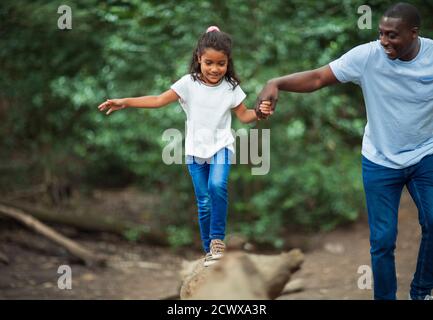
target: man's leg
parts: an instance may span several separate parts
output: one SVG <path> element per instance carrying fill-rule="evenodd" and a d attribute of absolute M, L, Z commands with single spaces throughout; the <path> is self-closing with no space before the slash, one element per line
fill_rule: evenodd
<path fill-rule="evenodd" d="M 430 295 L 433 287 L 433 154 L 422 159 L 415 167 L 415 169 L 407 186 L 411 195 L 415 202 L 418 209 L 419 218 L 419 222 L 421 226 L 422 234 L 418 257 L 416 271 L 411 286 L 410 294 L 412 299 L 424 299 L 426 295 Z"/>
<path fill-rule="evenodd" d="M 368 219 L 370 230 L 370 249 L 374 283 L 374 299 L 382 299 L 391 300 L 396 299 L 397 283 L 396 276 L 394 252 L 397 235 L 398 215 L 398 209 L 402 191 L 405 184 L 405 180 L 403 171 L 389 168 L 382 166 L 376 164 L 363 157 L 362 162 L 362 171 L 368 214 Z"/>

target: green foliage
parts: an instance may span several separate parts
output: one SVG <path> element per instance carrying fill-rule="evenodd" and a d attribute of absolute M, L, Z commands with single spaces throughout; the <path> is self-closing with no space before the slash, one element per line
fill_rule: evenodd
<path fill-rule="evenodd" d="M 127 240 L 132 242 L 136 242 L 141 239 L 142 236 L 147 234 L 149 232 L 149 228 L 146 226 L 136 226 L 138 227 L 133 227 L 128 229 L 124 232 L 124 236 Z"/>
<path fill-rule="evenodd" d="M 42 177 L 46 170 L 91 186 L 120 186 L 135 183 L 162 199 L 160 211 L 155 213 L 166 227 L 172 245 L 188 244 L 197 230 L 195 202 L 190 178 L 184 165 L 164 165 L 160 158 L 165 143 L 160 137 L 166 128 L 176 128 L 184 132 L 185 117 L 178 103 L 158 110 L 127 109 L 107 117 L 95 108 L 107 98 L 156 94 L 168 89 L 173 82 L 187 72 L 193 49 L 200 34 L 210 25 L 217 25 L 232 35 L 234 42 L 234 61 L 247 95 L 246 105 L 253 107 L 257 95 L 268 79 L 293 72 L 319 67 L 328 63 L 356 45 L 376 39 L 376 22 L 391 2 L 383 0 L 370 1 L 374 19 L 372 30 L 359 30 L 357 9 L 365 1 L 349 0 L 306 1 L 302 0 L 244 1 L 203 1 L 79 0 L 72 3 L 73 30 L 62 31 L 57 28 L 57 8 L 64 3 L 60 1 L 15 1 L 2 1 L 0 8 L 0 66 L 0 135 L 0 180 L 2 189 L 16 176 L 23 183 L 28 183 L 27 175 Z M 273 119 L 258 124 L 258 128 L 271 128 L 271 170 L 266 176 L 252 176 L 249 165 L 234 165 L 231 172 L 229 230 L 241 231 L 256 240 L 280 246 L 286 226 L 301 226 L 308 229 L 331 229 L 340 223 L 355 220 L 363 207 L 363 194 L 360 171 L 360 144 L 366 120 L 361 90 L 353 85 L 342 85 L 307 94 L 281 93 L 277 111 Z M 422 35 L 432 37 L 433 19 L 425 13 L 433 9 L 429 1 L 413 1 L 423 14 Z M 133 229 L 125 236 L 132 240 L 137 239 L 142 231 Z M 234 128 L 249 128 L 234 120 Z"/>
<path fill-rule="evenodd" d="M 193 238 L 194 238 L 190 227 L 188 226 L 180 226 L 170 225 L 167 227 L 168 241 L 171 247 L 176 248 L 189 245 L 193 243 Z"/>

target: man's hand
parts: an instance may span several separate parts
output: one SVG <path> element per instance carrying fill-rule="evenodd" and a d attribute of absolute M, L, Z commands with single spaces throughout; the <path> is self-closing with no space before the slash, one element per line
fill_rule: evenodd
<path fill-rule="evenodd" d="M 278 98 L 278 88 L 275 82 L 269 81 L 266 86 L 262 89 L 261 93 L 260 93 L 256 103 L 255 111 L 259 119 L 267 119 L 269 115 L 273 113 L 276 107 L 276 105 Z M 264 102 L 270 103 L 271 108 L 271 112 L 268 114 L 264 114 L 261 110 L 261 108 L 265 107 Z"/>

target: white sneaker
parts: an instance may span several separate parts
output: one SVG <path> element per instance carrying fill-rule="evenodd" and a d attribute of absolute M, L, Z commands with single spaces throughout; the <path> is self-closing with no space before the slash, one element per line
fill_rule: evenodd
<path fill-rule="evenodd" d="M 433 296 L 431 295 L 426 295 L 423 300 L 433 300 Z M 408 300 L 413 300 L 411 297 L 410 292 L 408 295 Z"/>
<path fill-rule="evenodd" d="M 217 261 L 212 259 L 212 253 L 210 252 L 208 252 L 205 256 L 203 264 L 204 267 L 207 267 L 215 263 Z"/>

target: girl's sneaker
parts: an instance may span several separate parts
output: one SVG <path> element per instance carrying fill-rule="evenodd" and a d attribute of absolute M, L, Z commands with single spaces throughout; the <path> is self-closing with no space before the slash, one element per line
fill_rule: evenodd
<path fill-rule="evenodd" d="M 210 248 L 210 252 L 206 254 L 203 265 L 205 266 L 203 267 L 207 267 L 215 263 L 220 259 L 222 258 L 225 250 L 225 245 L 223 241 L 218 239 L 213 239 L 215 240 L 211 240 Z"/>
<path fill-rule="evenodd" d="M 210 252 L 208 252 L 205 256 L 203 264 L 204 267 L 207 267 L 212 264 L 216 262 L 216 260 L 213 260 L 212 257 L 212 253 Z"/>
<path fill-rule="evenodd" d="M 211 240 L 210 248 L 210 252 L 212 255 L 212 259 L 214 260 L 218 260 L 222 258 L 224 254 L 225 248 L 226 247 L 223 241 L 219 239 L 215 239 Z"/>

